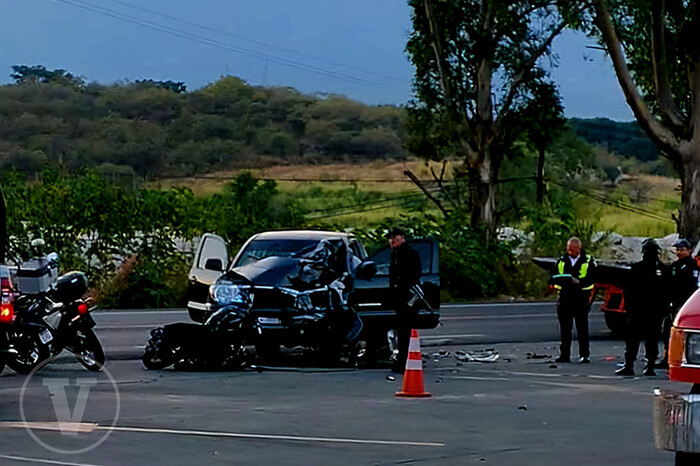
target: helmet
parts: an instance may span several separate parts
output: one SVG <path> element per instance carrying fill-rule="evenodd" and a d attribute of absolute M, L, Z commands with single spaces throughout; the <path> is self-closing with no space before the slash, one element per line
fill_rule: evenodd
<path fill-rule="evenodd" d="M 652 238 L 648 238 L 643 241 L 642 246 L 642 251 L 643 253 L 652 252 L 657 254 L 660 253 L 661 249 L 657 242 Z"/>

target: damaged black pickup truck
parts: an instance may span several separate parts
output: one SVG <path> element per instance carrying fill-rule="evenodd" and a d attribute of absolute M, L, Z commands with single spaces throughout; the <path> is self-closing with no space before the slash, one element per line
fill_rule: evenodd
<path fill-rule="evenodd" d="M 198 245 L 189 277 L 191 286 L 188 307 L 190 317 L 197 322 L 205 322 L 220 306 L 219 301 L 232 299 L 231 293 L 236 293 L 236 286 L 217 286 L 222 283 L 240 282 L 240 291 L 252 294 L 250 314 L 257 321 L 258 335 L 253 343 L 259 354 L 270 355 L 283 346 L 290 348 L 304 345 L 305 338 L 294 326 L 285 325 L 287 310 L 286 300 L 279 297 L 279 289 L 303 291 L 293 279 L 294 258 L 314 249 L 322 242 L 328 242 L 347 252 L 337 267 L 350 278 L 346 291 L 348 304 L 357 314 L 363 322 L 361 338 L 367 343 L 368 353 L 381 357 L 390 349 L 388 333 L 395 327 L 396 314 L 389 303 L 389 274 L 390 250 L 388 246 L 369 256 L 360 241 L 351 234 L 335 232 L 301 230 L 266 232 L 255 235 L 249 239 L 230 261 L 226 242 L 218 235 L 204 234 Z M 419 329 L 435 328 L 439 323 L 440 289 L 437 242 L 429 238 L 408 241 L 419 254 L 422 262 L 422 287 L 426 300 L 420 306 L 414 326 Z M 371 278 L 364 278 L 358 271 L 371 262 L 377 267 Z M 228 293 L 220 297 L 216 293 Z"/>

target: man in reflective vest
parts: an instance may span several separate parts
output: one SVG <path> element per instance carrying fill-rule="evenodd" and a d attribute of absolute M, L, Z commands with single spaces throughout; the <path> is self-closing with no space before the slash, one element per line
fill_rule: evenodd
<path fill-rule="evenodd" d="M 588 316 L 590 309 L 597 265 L 594 259 L 582 250 L 582 243 L 580 239 L 573 237 L 567 243 L 567 253 L 558 260 L 551 273 L 550 282 L 559 292 L 557 307 L 557 313 L 561 335 L 560 355 L 555 361 L 559 363 L 566 363 L 570 361 L 573 326 L 575 321 L 578 336 L 580 363 L 590 363 L 590 355 L 588 321 Z"/>

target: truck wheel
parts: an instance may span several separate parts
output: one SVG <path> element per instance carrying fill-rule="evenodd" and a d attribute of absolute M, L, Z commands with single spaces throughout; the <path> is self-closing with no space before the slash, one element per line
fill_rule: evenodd
<path fill-rule="evenodd" d="M 677 452 L 675 458 L 675 466 L 697 466 L 700 462 L 700 454 L 695 453 Z"/>
<path fill-rule="evenodd" d="M 604 313 L 605 317 L 605 321 L 608 328 L 614 335 L 619 336 L 624 336 L 626 327 L 627 317 L 626 313 L 616 312 L 611 312 L 609 311 Z"/>

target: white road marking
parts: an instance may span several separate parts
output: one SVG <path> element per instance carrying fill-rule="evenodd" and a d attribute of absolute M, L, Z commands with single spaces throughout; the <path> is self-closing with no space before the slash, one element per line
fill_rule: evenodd
<path fill-rule="evenodd" d="M 152 329 L 159 326 L 161 324 L 151 324 L 129 325 L 100 325 L 98 321 L 97 330 L 115 330 L 138 329 Z"/>
<path fill-rule="evenodd" d="M 398 441 L 353 439 L 324 437 L 311 437 L 284 435 L 256 434 L 188 430 L 161 429 L 153 428 L 123 427 L 115 427 L 111 430 L 121 432 L 163 434 L 209 437 L 240 438 L 247 439 L 281 440 L 307 442 L 357 444 L 372 445 L 403 446 L 432 447 L 444 447 L 445 443 Z M 98 429 L 111 429 L 108 427 L 101 427 Z"/>
<path fill-rule="evenodd" d="M 439 335 L 421 336 L 420 339 L 423 340 L 441 340 L 455 338 L 466 338 L 483 337 L 487 335 L 483 334 L 459 334 L 457 335 Z"/>
<path fill-rule="evenodd" d="M 512 380 L 508 378 L 490 377 L 468 376 L 449 376 L 447 377 L 442 377 L 444 378 L 462 380 L 468 380 L 489 381 L 507 381 Z"/>
<path fill-rule="evenodd" d="M 59 461 L 36 458 L 22 457 L 18 456 L 6 455 L 0 455 L 0 459 L 4 459 L 9 460 L 20 462 L 25 462 L 56 465 L 63 466 L 101 466 L 99 465 L 84 463 L 76 463 Z"/>
<path fill-rule="evenodd" d="M 502 303 L 494 302 L 496 303 L 466 304 L 441 304 L 440 308 L 466 308 L 489 307 L 501 307 L 506 306 L 513 307 L 536 306 L 540 306 L 555 305 L 555 302 L 538 302 L 516 303 Z"/>
<path fill-rule="evenodd" d="M 556 313 L 548 313 L 544 314 L 538 313 L 540 314 L 531 314 L 509 315 L 488 315 L 466 316 L 443 316 L 439 319 L 443 321 L 458 320 L 479 320 L 502 319 L 532 318 L 541 318 L 545 317 L 549 318 L 558 316 Z"/>
<path fill-rule="evenodd" d="M 563 377 L 563 375 L 561 374 L 536 373 L 524 372 L 507 372 L 508 374 L 515 375 L 528 376 L 535 377 L 539 377 L 554 378 Z"/>
<path fill-rule="evenodd" d="M 183 430 L 118 426 L 113 427 L 93 425 L 88 426 L 94 430 L 107 430 L 117 432 L 140 433 L 163 434 L 208 437 L 274 440 L 307 442 L 326 443 L 360 444 L 365 445 L 404 446 L 429 447 L 444 447 L 445 443 L 429 442 L 420 442 L 362 439 L 322 437 L 313 437 L 267 434 L 254 434 L 208 431 Z M 59 430 L 58 423 L 35 423 L 13 422 L 2 422 L 0 427 L 19 428 L 24 428 L 28 425 L 33 428 L 47 430 Z M 59 464 L 69 464 L 67 463 L 55 463 Z"/>
<path fill-rule="evenodd" d="M 109 310 L 101 311 L 96 311 L 96 315 L 104 316 L 127 315 L 139 314 L 140 315 L 153 315 L 176 314 L 188 314 L 188 310 L 135 310 L 113 311 L 107 311 Z"/>

